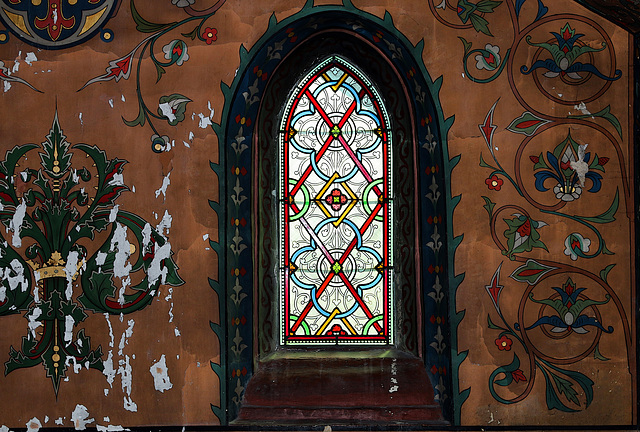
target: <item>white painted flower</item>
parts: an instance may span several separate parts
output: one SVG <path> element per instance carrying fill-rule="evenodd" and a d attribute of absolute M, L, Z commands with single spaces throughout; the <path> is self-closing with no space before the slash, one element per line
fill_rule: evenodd
<path fill-rule="evenodd" d="M 476 62 L 476 67 L 479 71 L 485 69 L 491 71 L 496 69 L 500 65 L 499 47 L 489 44 L 485 46 L 485 54 L 477 54 L 475 57 Z"/>
<path fill-rule="evenodd" d="M 566 202 L 570 202 L 575 200 L 579 198 L 582 192 L 582 187 L 577 184 L 571 186 L 558 184 L 553 188 L 556 198 Z"/>
<path fill-rule="evenodd" d="M 195 0 L 172 0 L 172 4 L 178 7 L 183 8 L 195 3 Z"/>
<path fill-rule="evenodd" d="M 570 257 L 574 261 L 578 260 L 578 256 L 577 252 L 580 251 L 585 254 L 588 253 L 591 244 L 591 240 L 582 236 L 581 234 L 577 233 L 572 233 L 565 239 L 564 243 L 565 247 L 564 254 Z"/>
<path fill-rule="evenodd" d="M 181 66 L 183 63 L 189 59 L 188 51 L 186 43 L 184 41 L 176 39 L 170 42 L 162 48 L 164 55 L 165 59 L 173 61 L 177 66 Z"/>

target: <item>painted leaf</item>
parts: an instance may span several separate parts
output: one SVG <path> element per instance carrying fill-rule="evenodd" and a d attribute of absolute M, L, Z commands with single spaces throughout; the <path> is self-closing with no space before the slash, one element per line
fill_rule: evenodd
<path fill-rule="evenodd" d="M 529 112 L 524 112 L 521 116 L 513 120 L 507 128 L 509 131 L 530 136 L 534 134 L 538 128 L 550 122 L 550 121 L 538 117 Z"/>
<path fill-rule="evenodd" d="M 549 266 L 539 263 L 535 260 L 529 259 L 525 264 L 514 270 L 510 277 L 519 282 L 527 283 L 534 286 L 544 276 L 551 271 L 558 268 Z"/>

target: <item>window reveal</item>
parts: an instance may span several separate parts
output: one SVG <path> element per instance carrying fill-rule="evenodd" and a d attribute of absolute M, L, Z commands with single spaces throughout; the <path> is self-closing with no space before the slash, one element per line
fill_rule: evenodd
<path fill-rule="evenodd" d="M 279 135 L 279 200 L 280 204 L 279 253 L 280 343 L 284 345 L 351 344 L 385 345 L 393 343 L 393 227 L 391 139 L 388 116 L 377 91 L 366 77 L 355 67 L 340 57 L 333 56 L 323 61 L 301 80 L 290 96 L 285 107 Z"/>

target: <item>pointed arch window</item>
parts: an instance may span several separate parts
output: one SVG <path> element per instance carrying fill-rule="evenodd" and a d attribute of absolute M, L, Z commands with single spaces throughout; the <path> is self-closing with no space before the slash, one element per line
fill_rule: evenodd
<path fill-rule="evenodd" d="M 379 93 L 364 74 L 342 57 L 332 56 L 322 61 L 295 86 L 285 106 L 279 132 L 279 255 L 280 345 L 353 345 L 357 344 L 384 345 L 393 343 L 393 266 L 392 135 L 388 116 Z"/>

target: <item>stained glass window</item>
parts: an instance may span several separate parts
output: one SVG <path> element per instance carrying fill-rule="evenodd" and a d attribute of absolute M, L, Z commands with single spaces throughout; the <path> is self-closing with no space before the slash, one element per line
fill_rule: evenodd
<path fill-rule="evenodd" d="M 279 187 L 280 343 L 284 345 L 361 344 L 380 345 L 393 343 L 393 273 L 393 229 L 391 135 L 388 116 L 378 92 L 364 74 L 342 57 L 333 56 L 321 62 L 296 85 L 285 106 L 279 133 Z"/>

